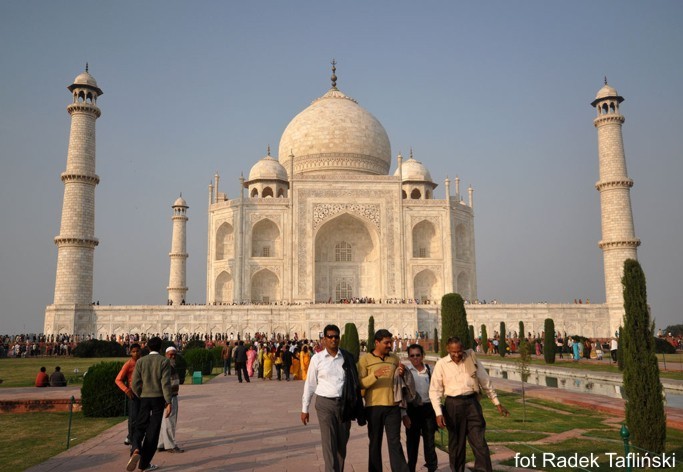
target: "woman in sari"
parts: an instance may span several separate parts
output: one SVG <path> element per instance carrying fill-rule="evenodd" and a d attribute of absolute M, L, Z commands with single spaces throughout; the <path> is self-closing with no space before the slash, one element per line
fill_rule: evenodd
<path fill-rule="evenodd" d="M 270 346 L 265 346 L 264 349 L 263 361 L 264 371 L 263 377 L 265 381 L 265 379 L 272 380 L 272 376 L 273 364 L 275 355 L 273 351 L 268 347 Z"/>
<path fill-rule="evenodd" d="M 307 380 L 307 374 L 310 363 L 311 356 L 309 350 L 308 345 L 304 345 L 301 354 L 300 352 L 301 374 L 301 380 Z"/>
<path fill-rule="evenodd" d="M 292 364 L 290 369 L 290 373 L 292 376 L 293 380 L 301 380 L 300 367 L 300 352 L 298 346 L 293 353 L 292 360 Z"/>
<path fill-rule="evenodd" d="M 247 372 L 250 378 L 253 377 L 254 373 L 254 363 L 257 357 L 257 353 L 253 345 L 251 345 L 248 350 L 247 353 Z"/>

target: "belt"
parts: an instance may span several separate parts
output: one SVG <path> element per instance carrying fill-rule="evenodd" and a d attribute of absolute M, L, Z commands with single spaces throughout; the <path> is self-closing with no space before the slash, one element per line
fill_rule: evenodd
<path fill-rule="evenodd" d="M 451 396 L 447 396 L 447 399 L 463 399 L 476 398 L 476 394 L 477 395 L 474 391 L 473 393 L 463 395 Z"/>

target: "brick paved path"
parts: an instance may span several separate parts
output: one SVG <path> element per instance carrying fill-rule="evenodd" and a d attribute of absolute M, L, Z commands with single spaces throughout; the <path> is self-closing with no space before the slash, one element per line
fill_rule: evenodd
<path fill-rule="evenodd" d="M 300 420 L 302 381 L 283 382 L 252 379 L 251 383 L 238 383 L 235 376 L 220 376 L 203 385 L 181 385 L 177 441 L 187 452 L 181 454 L 157 453 L 152 462 L 160 466 L 162 471 L 314 471 L 323 470 L 322 452 L 315 408 L 311 409 L 311 422 L 305 427 Z M 52 458 L 29 470 L 33 472 L 90 471 L 124 471 L 128 457 L 128 448 L 122 444 L 126 434 L 126 421 L 92 439 Z M 367 429 L 353 424 L 347 460 L 347 471 L 367 471 Z M 447 454 L 437 450 L 442 471 L 448 470 Z M 385 444 L 384 448 L 385 470 L 390 470 Z"/>

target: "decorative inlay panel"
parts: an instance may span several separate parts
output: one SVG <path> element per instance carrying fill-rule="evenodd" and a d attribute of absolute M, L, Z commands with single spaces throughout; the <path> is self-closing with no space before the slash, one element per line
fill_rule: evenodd
<path fill-rule="evenodd" d="M 313 213 L 313 228 L 316 229 L 326 220 L 334 216 L 344 212 L 348 212 L 354 214 L 372 222 L 378 230 L 381 230 L 380 204 L 333 203 L 319 203 L 314 206 Z"/>

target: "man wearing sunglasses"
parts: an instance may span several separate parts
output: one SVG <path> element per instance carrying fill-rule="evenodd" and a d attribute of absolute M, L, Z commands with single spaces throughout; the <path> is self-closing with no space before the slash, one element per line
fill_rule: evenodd
<path fill-rule="evenodd" d="M 360 395 L 360 387 L 353 355 L 339 348 L 340 330 L 336 325 L 328 325 L 324 328 L 322 342 L 325 348 L 311 358 L 303 393 L 301 419 L 304 425 L 308 424 L 310 403 L 315 392 L 316 398 L 315 406 L 321 433 L 323 454 L 326 472 L 343 472 L 350 429 L 350 421 L 355 418 L 361 426 L 365 423 L 362 417 L 362 399 Z"/>
<path fill-rule="evenodd" d="M 480 388 L 490 398 L 502 416 L 508 416 L 509 412 L 500 402 L 483 365 L 479 362 L 471 349 L 465 350 L 460 339 L 452 336 L 447 342 L 447 356 L 439 360 L 435 366 L 430 385 L 430 401 L 435 411 L 438 428 L 448 428 L 449 438 L 448 448 L 451 470 L 455 472 L 464 472 L 466 459 L 466 438 L 470 445 L 475 457 L 474 472 L 492 472 L 492 466 L 489 448 L 485 438 L 485 429 L 486 425 L 479 399 Z M 442 408 L 441 399 L 445 396 L 445 404 Z"/>
<path fill-rule="evenodd" d="M 430 472 L 435 472 L 438 467 L 438 461 L 435 449 L 436 416 L 429 398 L 429 391 L 431 376 L 431 368 L 424 361 L 424 348 L 418 344 L 413 344 L 408 347 L 408 356 L 410 363 L 407 367 L 407 371 L 413 375 L 417 396 L 416 400 L 407 405 L 406 415 L 402 417 L 406 430 L 406 446 L 408 458 L 408 465 L 410 472 L 415 472 L 419 448 L 420 439 L 422 435 L 426 469 Z"/>

